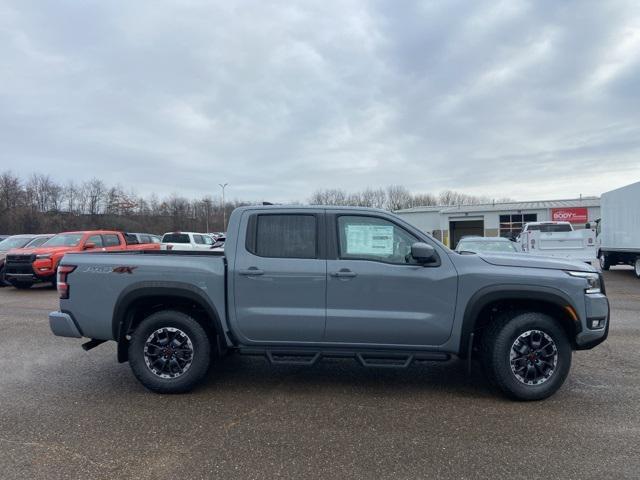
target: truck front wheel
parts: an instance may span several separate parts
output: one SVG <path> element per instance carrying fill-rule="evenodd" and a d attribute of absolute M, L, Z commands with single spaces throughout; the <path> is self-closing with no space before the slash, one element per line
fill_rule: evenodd
<path fill-rule="evenodd" d="M 490 381 L 509 397 L 520 400 L 539 400 L 549 397 L 561 387 L 567 376 L 571 365 L 572 349 L 566 333 L 560 325 L 550 317 L 544 314 L 535 312 L 506 314 L 489 325 L 483 336 L 482 353 L 483 366 Z"/>
<path fill-rule="evenodd" d="M 207 333 L 197 321 L 188 315 L 179 311 L 165 310 L 153 314 L 143 320 L 133 332 L 128 349 L 129 363 L 136 378 L 148 389 L 158 393 L 183 393 L 191 390 L 204 378 L 209 369 L 211 354 L 211 346 Z"/>

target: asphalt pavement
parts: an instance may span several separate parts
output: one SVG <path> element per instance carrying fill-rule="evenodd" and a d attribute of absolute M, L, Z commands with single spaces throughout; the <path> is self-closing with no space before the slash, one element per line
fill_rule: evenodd
<path fill-rule="evenodd" d="M 352 360 L 326 360 L 311 367 L 270 365 L 262 358 L 231 356 L 214 365 L 207 382 L 191 394 L 172 396 L 149 393 L 135 380 L 127 364 L 117 364 L 115 343 L 106 343 L 87 353 L 80 349 L 81 340 L 53 337 L 48 328 L 47 313 L 57 308 L 57 292 L 43 286 L 28 291 L 0 288 L 0 479 L 150 478 L 257 479 L 267 478 L 412 479 L 540 478 L 565 479 L 640 478 L 640 282 L 629 269 L 617 268 L 604 274 L 613 312 L 609 340 L 593 350 L 574 353 L 572 370 L 563 388 L 550 399 L 532 404 L 508 401 L 487 386 L 478 365 L 469 377 L 462 361 L 416 365 L 405 370 L 365 369 Z"/>

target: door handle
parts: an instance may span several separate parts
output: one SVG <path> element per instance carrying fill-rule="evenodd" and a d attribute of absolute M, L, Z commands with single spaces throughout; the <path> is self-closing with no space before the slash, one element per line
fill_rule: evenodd
<path fill-rule="evenodd" d="M 263 275 L 265 272 L 263 270 L 259 269 L 256 267 L 250 267 L 247 269 L 242 269 L 237 272 L 241 275 L 250 276 L 254 276 Z"/>
<path fill-rule="evenodd" d="M 339 271 L 330 273 L 330 276 L 334 277 L 343 278 L 352 278 L 357 276 L 357 273 L 347 269 L 342 269 Z"/>

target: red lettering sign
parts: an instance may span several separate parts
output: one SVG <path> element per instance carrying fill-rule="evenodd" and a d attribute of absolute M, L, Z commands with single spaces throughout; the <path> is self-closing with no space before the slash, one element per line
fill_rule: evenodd
<path fill-rule="evenodd" d="M 588 220 L 588 209 L 583 207 L 576 208 L 552 208 L 551 213 L 552 221 L 561 221 L 575 223 L 586 223 Z"/>

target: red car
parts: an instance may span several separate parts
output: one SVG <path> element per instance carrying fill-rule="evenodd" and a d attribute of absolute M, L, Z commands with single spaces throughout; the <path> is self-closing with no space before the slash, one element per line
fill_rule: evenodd
<path fill-rule="evenodd" d="M 30 288 L 34 283 L 45 282 L 50 282 L 55 286 L 57 266 L 64 255 L 69 252 L 94 251 L 153 250 L 158 250 L 160 245 L 156 243 L 139 244 L 134 236 L 117 231 L 97 230 L 60 233 L 51 238 L 40 247 L 31 249 L 18 249 L 10 251 L 7 255 L 5 265 L 5 280 L 17 288 Z"/>

